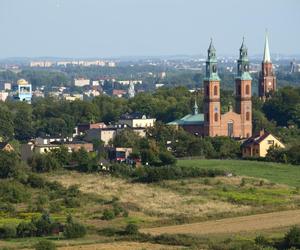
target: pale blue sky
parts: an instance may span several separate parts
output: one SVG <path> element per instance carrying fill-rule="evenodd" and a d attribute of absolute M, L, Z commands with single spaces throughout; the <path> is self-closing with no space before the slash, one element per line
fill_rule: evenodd
<path fill-rule="evenodd" d="M 212 1 L 192 0 L 0 0 L 0 58 L 26 56 L 95 57 L 177 55 L 181 54 L 205 54 L 211 37 L 213 37 L 218 54 L 236 54 L 244 34 L 250 55 L 261 54 L 263 50 L 265 28 L 269 30 L 270 45 L 271 53 L 300 54 L 300 0 L 216 0 Z"/>

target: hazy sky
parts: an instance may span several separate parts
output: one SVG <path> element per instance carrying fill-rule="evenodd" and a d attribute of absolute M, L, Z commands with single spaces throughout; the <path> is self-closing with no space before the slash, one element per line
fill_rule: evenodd
<path fill-rule="evenodd" d="M 205 0 L 64 0 L 0 0 L 0 58 L 28 56 L 93 57 L 138 56 L 144 55 L 148 56 L 190 54 L 189 55 L 206 53 L 210 38 L 213 37 L 215 46 L 218 54 L 236 54 L 244 35 L 246 38 L 246 43 L 249 49 L 249 54 L 261 54 L 263 50 L 265 29 L 268 27 L 271 53 L 300 54 L 300 0 Z"/>

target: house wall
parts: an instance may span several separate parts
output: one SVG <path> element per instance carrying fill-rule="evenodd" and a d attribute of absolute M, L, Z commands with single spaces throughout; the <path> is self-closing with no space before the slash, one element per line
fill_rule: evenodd
<path fill-rule="evenodd" d="M 285 148 L 284 144 L 283 144 L 276 138 L 272 135 L 270 134 L 261 142 L 260 143 L 260 149 L 259 156 L 261 157 L 265 157 L 269 148 L 272 146 L 283 148 Z"/>

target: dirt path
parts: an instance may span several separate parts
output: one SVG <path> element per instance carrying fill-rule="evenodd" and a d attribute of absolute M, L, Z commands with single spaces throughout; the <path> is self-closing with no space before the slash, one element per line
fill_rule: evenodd
<path fill-rule="evenodd" d="M 103 243 L 87 245 L 65 247 L 63 247 L 57 248 L 60 250 L 139 250 L 143 249 L 156 250 L 172 250 L 179 249 L 179 247 L 166 246 L 157 244 L 144 243 L 126 242 L 117 242 L 113 243 Z"/>
<path fill-rule="evenodd" d="M 209 234 L 236 233 L 240 232 L 262 230 L 282 227 L 300 224 L 300 210 L 293 210 L 289 211 L 276 212 L 263 214 L 231 218 L 224 219 L 212 221 L 179 225 L 154 228 L 144 229 L 140 231 L 156 235 L 164 233 L 171 234 L 175 234 L 180 233 L 204 235 Z"/>

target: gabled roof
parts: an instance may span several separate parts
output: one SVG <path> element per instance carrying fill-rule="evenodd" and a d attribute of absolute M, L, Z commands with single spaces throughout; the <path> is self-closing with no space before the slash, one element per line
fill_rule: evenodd
<path fill-rule="evenodd" d="M 0 150 L 4 149 L 9 143 L 7 142 L 0 142 Z"/>
<path fill-rule="evenodd" d="M 270 133 L 265 131 L 264 134 L 260 135 L 259 133 L 259 135 L 255 135 L 249 138 L 245 141 L 244 142 L 242 145 L 242 146 L 246 146 L 255 144 L 258 145 L 270 135 L 271 135 Z"/>
<path fill-rule="evenodd" d="M 180 119 L 176 120 L 173 121 L 168 123 L 168 125 L 196 125 L 203 124 L 204 120 L 204 114 L 202 113 L 198 114 L 191 114 L 187 115 Z"/>

